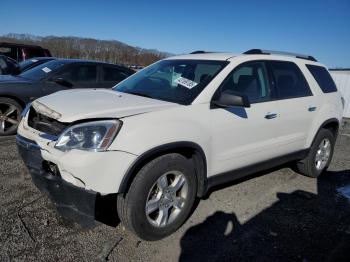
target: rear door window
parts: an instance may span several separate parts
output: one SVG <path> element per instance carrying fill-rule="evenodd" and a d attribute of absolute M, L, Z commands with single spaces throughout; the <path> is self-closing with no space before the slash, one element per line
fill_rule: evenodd
<path fill-rule="evenodd" d="M 336 86 L 334 82 L 327 69 L 323 67 L 314 65 L 305 65 L 313 76 L 316 81 L 323 92 L 323 93 L 327 93 L 336 92 L 337 90 Z"/>
<path fill-rule="evenodd" d="M 292 62 L 282 61 L 270 61 L 269 63 L 272 73 L 277 92 L 278 98 L 281 99 L 285 99 L 296 98 L 301 97 L 312 96 L 312 93 L 308 84 L 303 74 L 299 68 L 296 64 Z"/>
<path fill-rule="evenodd" d="M 114 67 L 103 66 L 102 77 L 102 81 L 105 82 L 112 82 L 117 83 L 123 80 L 129 76 L 129 75 L 122 70 L 118 68 Z"/>

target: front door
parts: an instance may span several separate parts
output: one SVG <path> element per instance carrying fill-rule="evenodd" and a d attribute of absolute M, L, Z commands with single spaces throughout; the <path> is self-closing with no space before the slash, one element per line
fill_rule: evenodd
<path fill-rule="evenodd" d="M 214 175 L 254 164 L 278 156 L 279 152 L 276 149 L 276 144 L 278 133 L 278 121 L 279 113 L 278 103 L 275 99 L 275 92 L 269 81 L 265 62 L 259 61 L 253 61 L 244 63 L 236 67 L 224 81 L 214 96 L 217 96 L 219 92 L 230 90 L 236 93 L 246 95 L 251 103 L 251 107 L 247 108 L 240 107 L 220 108 L 214 108 L 210 109 L 210 117 L 212 124 L 212 157 L 213 161 L 211 164 L 212 169 L 210 174 Z"/>

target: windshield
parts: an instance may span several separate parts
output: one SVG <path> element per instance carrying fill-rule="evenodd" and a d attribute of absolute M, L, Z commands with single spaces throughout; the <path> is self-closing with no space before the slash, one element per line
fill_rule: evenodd
<path fill-rule="evenodd" d="M 34 58 L 32 59 L 25 60 L 19 63 L 20 70 L 22 71 L 24 69 L 28 68 L 37 63 L 40 63 L 41 60 L 39 60 Z M 45 61 L 41 61 L 43 62 L 45 62 Z"/>
<path fill-rule="evenodd" d="M 20 74 L 19 76 L 27 79 L 34 80 L 41 80 L 47 77 L 53 72 L 57 70 L 57 69 L 61 67 L 65 64 L 63 61 L 57 60 L 53 60 L 55 61 L 50 61 L 46 63 L 44 63 L 28 70 Z"/>
<path fill-rule="evenodd" d="M 128 93 L 181 104 L 190 104 L 200 93 L 211 80 L 227 65 L 227 61 L 195 60 L 162 60 L 131 76 L 114 87 L 116 91 Z"/>
<path fill-rule="evenodd" d="M 26 67 L 32 64 L 37 62 L 39 60 L 33 59 L 28 59 L 30 60 L 25 60 L 19 63 L 19 67 L 22 68 Z"/>

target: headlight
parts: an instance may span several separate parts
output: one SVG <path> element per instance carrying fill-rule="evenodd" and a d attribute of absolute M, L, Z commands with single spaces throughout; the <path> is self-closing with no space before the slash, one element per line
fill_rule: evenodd
<path fill-rule="evenodd" d="M 72 149 L 76 149 L 92 151 L 105 151 L 112 142 L 120 129 L 122 122 L 118 120 L 103 120 L 97 121 L 84 123 L 75 125 L 66 129 L 62 135 L 58 139 L 55 146 L 58 150 L 67 151 Z"/>

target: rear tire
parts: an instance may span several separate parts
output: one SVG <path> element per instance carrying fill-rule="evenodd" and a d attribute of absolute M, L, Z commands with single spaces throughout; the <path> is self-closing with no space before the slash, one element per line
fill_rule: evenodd
<path fill-rule="evenodd" d="M 3 97 L 0 97 L 0 136 L 4 136 L 16 134 L 18 125 L 21 119 L 21 113 L 23 109 L 19 103 L 12 99 Z"/>
<path fill-rule="evenodd" d="M 161 239 L 175 232 L 185 221 L 189 215 L 195 201 L 197 189 L 197 181 L 192 162 L 181 155 L 176 153 L 171 153 L 156 158 L 145 165 L 138 173 L 134 179 L 128 191 L 125 195 L 119 193 L 117 203 L 118 215 L 124 225 L 142 239 L 152 241 Z"/>
<path fill-rule="evenodd" d="M 321 129 L 318 133 L 310 149 L 308 156 L 304 159 L 296 163 L 295 170 L 299 173 L 309 177 L 316 178 L 326 171 L 332 159 L 333 154 L 334 150 L 335 140 L 334 134 L 328 129 Z"/>

